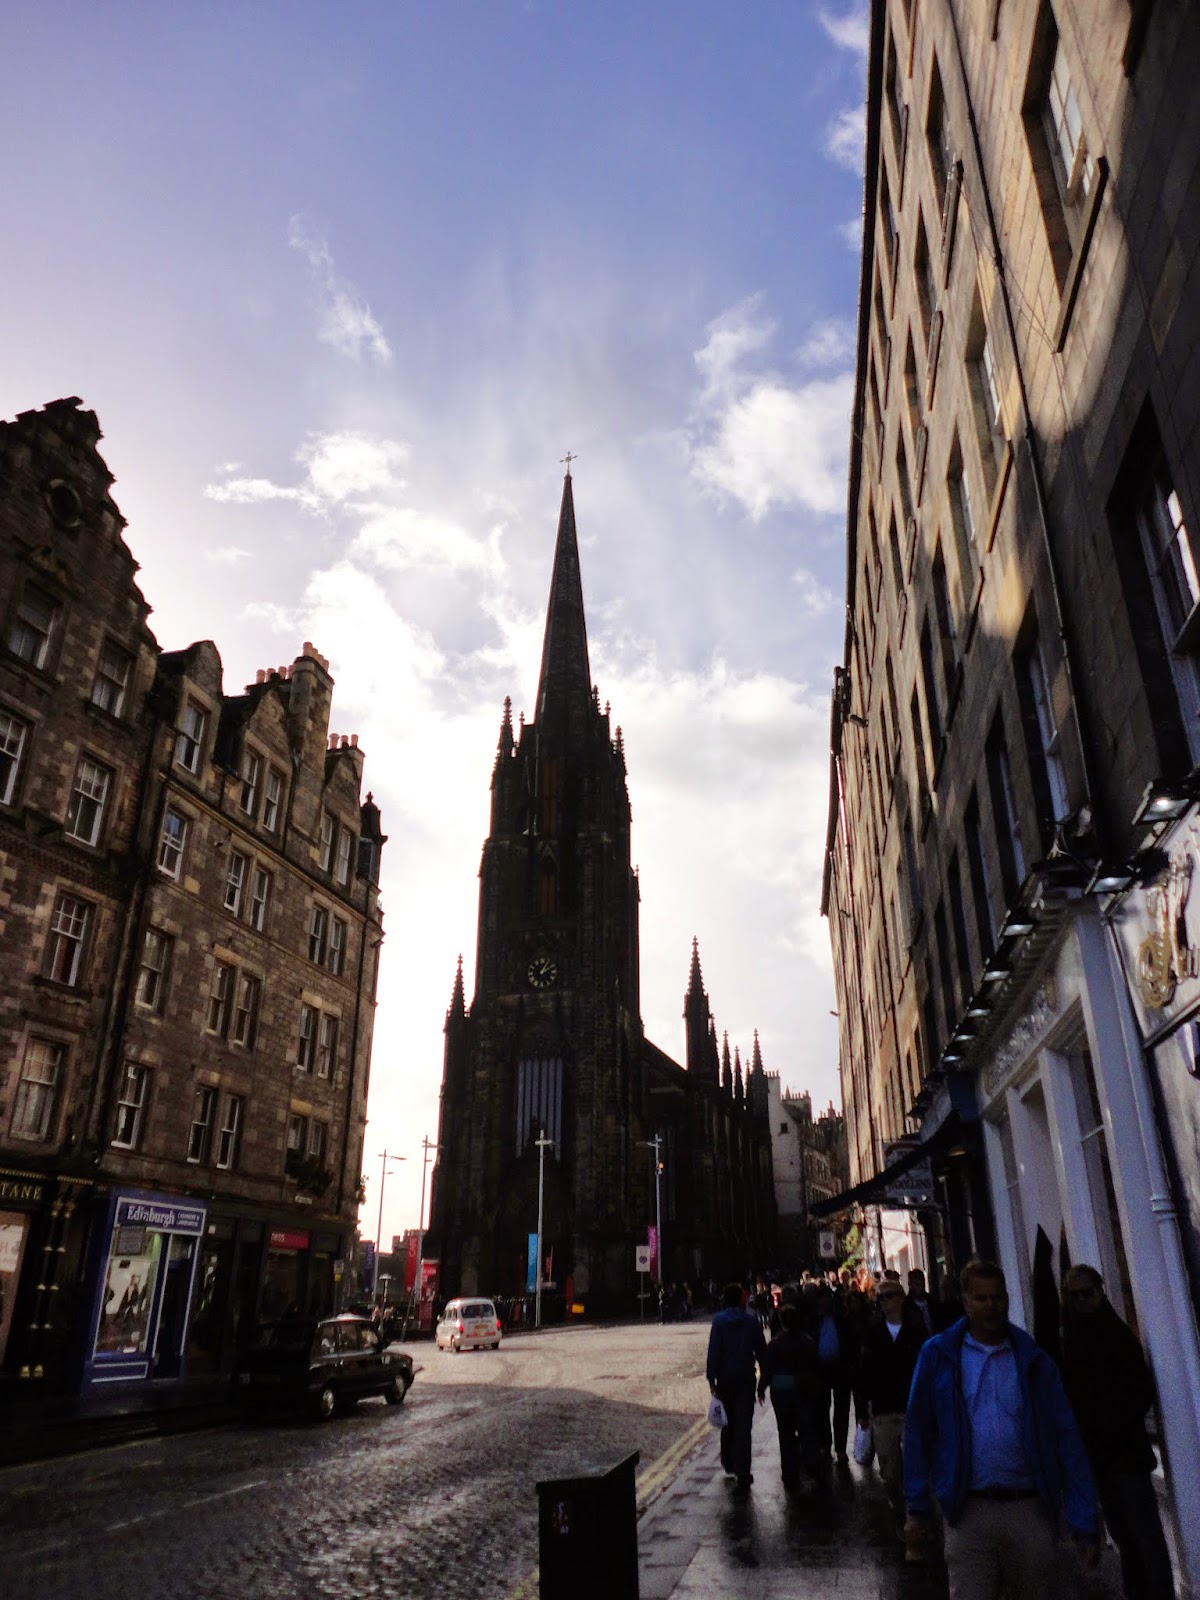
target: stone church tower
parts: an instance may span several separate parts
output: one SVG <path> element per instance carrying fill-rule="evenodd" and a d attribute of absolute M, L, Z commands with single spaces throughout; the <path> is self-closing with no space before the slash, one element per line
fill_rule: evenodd
<path fill-rule="evenodd" d="M 687 1071 L 645 1041 L 639 1002 L 638 881 L 630 860 L 630 808 L 622 739 L 591 682 L 571 476 L 564 481 L 534 720 L 514 733 L 510 701 L 506 701 L 492 780 L 491 827 L 482 854 L 475 992 L 468 1009 L 459 965 L 447 1021 L 442 1105 L 427 1255 L 440 1258 L 444 1293 L 520 1293 L 526 1282 L 528 1235 L 536 1229 L 540 1130 L 553 1144 L 545 1149 L 543 1247 L 548 1277 L 598 1309 L 625 1300 L 635 1289 L 634 1252 L 655 1217 L 653 1154 L 641 1141 L 665 1133 L 664 1275 L 694 1278 L 702 1265 L 671 1219 L 683 1167 L 691 1165 L 690 1118 L 657 1102 L 668 1078 L 686 1101 L 703 1088 L 723 1102 L 710 1019 L 689 1016 Z M 731 1105 L 740 1129 L 726 1147 L 745 1150 L 753 1119 L 748 1105 Z"/>

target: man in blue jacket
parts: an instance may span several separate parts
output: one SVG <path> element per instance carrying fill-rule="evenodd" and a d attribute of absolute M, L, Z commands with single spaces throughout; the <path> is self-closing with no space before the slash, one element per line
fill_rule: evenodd
<path fill-rule="evenodd" d="M 1099 1528 L 1095 1489 L 1083 1444 L 1054 1361 L 1023 1331 L 1008 1322 L 1008 1300 L 1003 1272 L 995 1263 L 977 1260 L 965 1266 L 961 1279 L 965 1317 L 924 1345 L 915 1370 L 904 1432 L 903 1456 L 910 1553 L 917 1554 L 928 1539 L 934 1499 L 943 1515 L 951 1600 L 996 1600 L 1003 1590 L 1028 1600 L 1049 1596 L 1055 1581 L 1056 1537 L 1061 1516 L 1074 1538 L 1083 1566 L 1093 1568 L 1099 1558 Z"/>
<path fill-rule="evenodd" d="M 710 1332 L 706 1369 L 710 1390 L 720 1398 L 728 1418 L 727 1426 L 721 1430 L 720 1457 L 726 1473 L 736 1477 L 736 1493 L 741 1497 L 748 1493 L 752 1482 L 751 1467 L 752 1426 L 757 1382 L 756 1365 L 765 1373 L 766 1347 L 760 1318 L 743 1308 L 741 1285 L 731 1282 L 724 1291 L 724 1308 L 714 1316 Z"/>

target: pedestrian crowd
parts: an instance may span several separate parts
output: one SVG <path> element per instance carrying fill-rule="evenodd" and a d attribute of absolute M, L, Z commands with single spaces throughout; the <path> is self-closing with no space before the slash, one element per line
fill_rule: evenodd
<path fill-rule="evenodd" d="M 869 1272 L 807 1273 L 791 1284 L 729 1283 L 711 1325 L 706 1372 L 710 1388 L 724 1409 L 719 1459 L 738 1499 L 751 1493 L 751 1439 L 755 1408 L 770 1401 L 778 1434 L 781 1477 L 788 1493 L 821 1496 L 836 1469 L 874 1460 L 898 1538 L 909 1561 L 931 1560 L 940 1543 L 952 1600 L 1040 1600 L 1060 1587 L 1059 1549 L 1069 1542 L 1085 1573 L 1099 1564 L 1102 1522 L 1118 1550 L 1125 1594 L 1132 1600 L 1173 1600 L 1175 1590 L 1152 1477 L 1156 1462 L 1145 1420 L 1155 1401 L 1151 1376 L 1139 1339 L 1112 1307 L 1097 1269 L 1077 1264 L 1064 1276 L 1060 1363 L 1010 1320 L 1005 1276 L 995 1263 L 975 1259 L 930 1294 L 923 1272 Z"/>

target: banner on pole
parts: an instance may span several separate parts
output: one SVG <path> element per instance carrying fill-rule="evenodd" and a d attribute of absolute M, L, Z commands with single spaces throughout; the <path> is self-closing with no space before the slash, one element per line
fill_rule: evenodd
<path fill-rule="evenodd" d="M 640 1245 L 635 1247 L 635 1270 L 639 1273 L 648 1273 L 650 1269 L 651 1254 L 649 1245 Z"/>
<path fill-rule="evenodd" d="M 657 1226 L 648 1226 L 648 1242 L 650 1265 L 648 1269 L 655 1278 L 659 1277 L 659 1243 Z"/>
<path fill-rule="evenodd" d="M 410 1234 L 405 1247 L 404 1290 L 405 1294 L 412 1294 L 416 1279 L 418 1248 L 418 1236 L 415 1232 Z"/>
<path fill-rule="evenodd" d="M 527 1273 L 526 1292 L 531 1294 L 536 1292 L 537 1286 L 537 1269 L 538 1237 L 537 1233 L 529 1233 L 528 1238 Z"/>
<path fill-rule="evenodd" d="M 439 1261 L 423 1259 L 421 1274 L 420 1297 L 418 1309 L 418 1327 L 428 1332 L 433 1326 L 433 1311 L 438 1292 L 439 1278 Z"/>

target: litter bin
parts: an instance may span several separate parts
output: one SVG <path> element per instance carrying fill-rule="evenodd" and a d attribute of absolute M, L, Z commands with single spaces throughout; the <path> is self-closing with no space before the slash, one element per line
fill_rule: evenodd
<path fill-rule="evenodd" d="M 609 1468 L 583 1472 L 574 1477 L 538 1482 L 540 1597 L 545 1600 L 639 1600 L 635 1472 L 641 1453 L 634 1452 Z"/>

